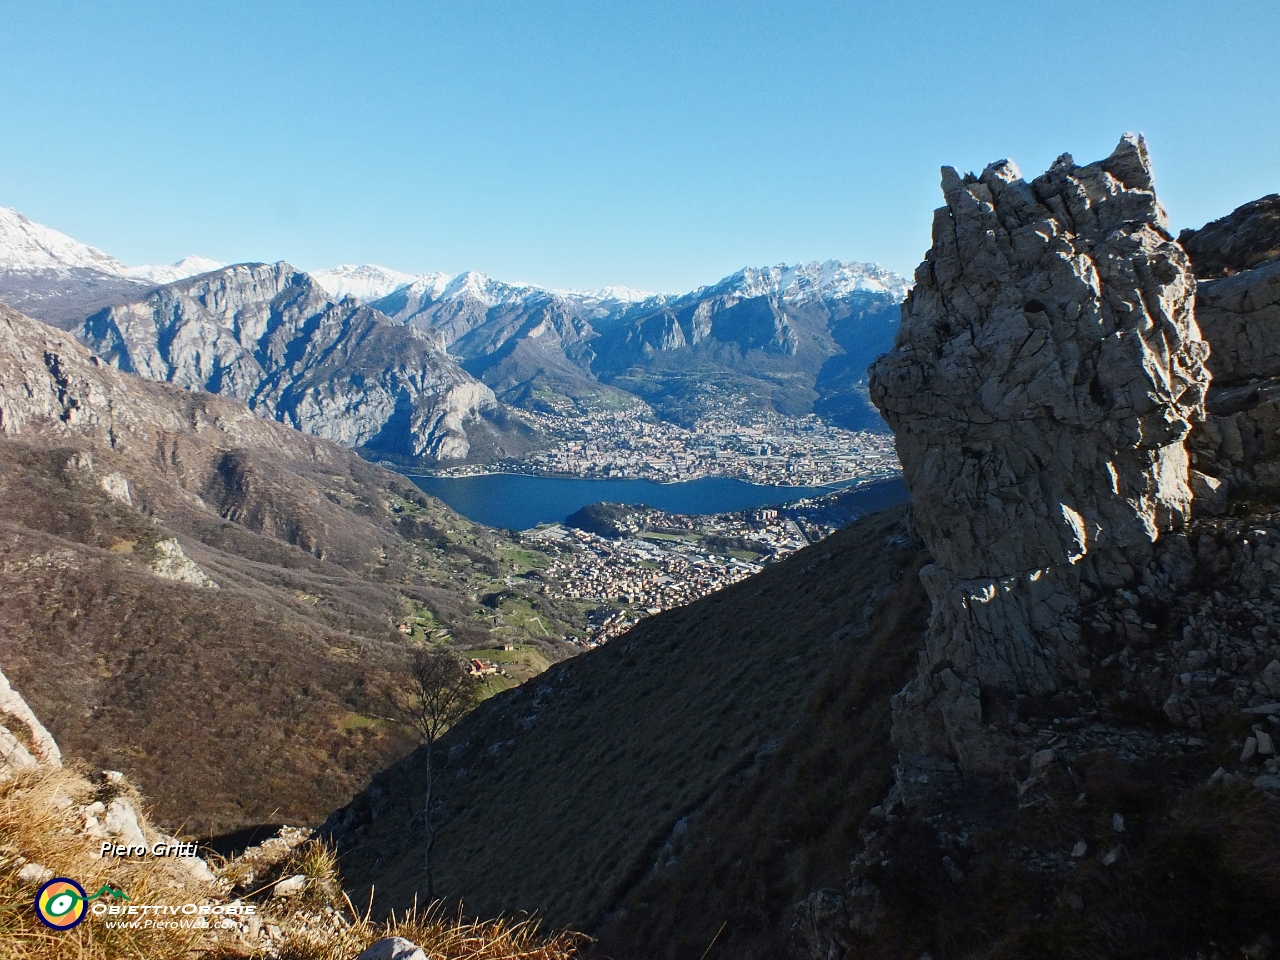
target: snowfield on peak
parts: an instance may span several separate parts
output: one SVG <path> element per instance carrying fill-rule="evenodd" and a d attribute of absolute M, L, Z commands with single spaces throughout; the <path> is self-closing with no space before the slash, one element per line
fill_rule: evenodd
<path fill-rule="evenodd" d="M 761 268 L 746 268 L 703 290 L 719 292 L 722 287 L 743 297 L 754 297 L 772 295 L 789 300 L 828 299 L 846 296 L 855 292 L 887 293 L 899 301 L 904 299 L 911 285 L 907 279 L 876 264 L 829 260 L 822 263 L 815 261 L 808 264 L 789 265 L 783 264 Z"/>
<path fill-rule="evenodd" d="M 468 271 L 455 275 L 433 272 L 411 275 L 376 265 L 343 265 L 310 273 L 336 300 L 351 294 L 369 304 L 399 292 L 421 303 L 467 299 L 492 307 L 550 295 L 589 307 L 625 308 L 651 301 L 659 304 L 689 296 L 730 294 L 743 298 L 773 296 L 792 301 L 840 298 L 856 292 L 884 293 L 901 302 L 912 285 L 908 279 L 873 263 L 832 260 L 792 265 L 783 264 L 758 268 L 748 267 L 688 294 L 654 293 L 614 284 L 597 290 L 557 289 L 521 282 L 505 282 L 478 271 Z"/>
<path fill-rule="evenodd" d="M 90 247 L 45 226 L 35 223 L 16 210 L 0 207 L 0 264 L 10 269 L 36 271 L 82 268 L 120 275 L 127 269 L 123 264 L 96 248 Z"/>
<path fill-rule="evenodd" d="M 159 266 L 144 266 L 125 268 L 126 275 L 161 285 L 163 285 L 223 268 L 225 264 L 208 258 L 189 256 L 171 265 Z"/>
<path fill-rule="evenodd" d="M 0 269 L 34 273 L 48 271 L 63 273 L 78 269 L 95 271 L 116 277 L 154 283 L 159 285 L 220 268 L 224 264 L 202 257 L 187 257 L 171 265 L 129 267 L 100 250 L 77 241 L 49 227 L 33 222 L 17 210 L 0 207 Z"/>
<path fill-rule="evenodd" d="M 340 301 L 349 295 L 366 302 L 372 302 L 402 288 L 424 279 L 424 276 L 409 274 L 376 265 L 366 264 L 362 265 L 345 264 L 309 272 L 310 274 L 335 300 Z M 425 277 L 446 276 L 431 274 Z"/>

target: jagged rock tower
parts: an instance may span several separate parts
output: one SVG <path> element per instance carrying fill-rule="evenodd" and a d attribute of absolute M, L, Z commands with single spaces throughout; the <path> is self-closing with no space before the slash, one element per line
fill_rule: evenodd
<path fill-rule="evenodd" d="M 942 168 L 945 206 L 935 212 L 932 249 L 916 272 L 916 286 L 904 304 L 895 349 L 871 367 L 871 397 L 894 430 L 919 532 L 937 560 L 921 572 L 933 609 L 918 675 L 895 699 L 893 735 L 905 768 L 936 769 L 954 764 L 969 772 L 992 773 L 1007 768 L 1009 746 L 1002 703 L 1017 695 L 1048 695 L 1087 676 L 1076 610 L 1096 589 L 1120 587 L 1149 559 L 1154 541 L 1187 523 L 1191 499 L 1185 438 L 1204 412 L 1207 348 L 1192 317 L 1195 278 L 1156 198 L 1144 140 L 1127 134 L 1108 159 L 1080 167 L 1067 154 L 1028 184 L 1009 160 L 993 164 L 977 177 Z"/>

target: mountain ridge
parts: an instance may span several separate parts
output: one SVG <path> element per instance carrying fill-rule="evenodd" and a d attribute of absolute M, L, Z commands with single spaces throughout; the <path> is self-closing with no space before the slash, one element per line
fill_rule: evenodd
<path fill-rule="evenodd" d="M 144 300 L 103 309 L 85 320 L 76 331 L 78 338 L 119 369 L 193 389 L 237 397 L 260 414 L 353 448 L 363 447 L 407 458 L 462 459 L 470 451 L 465 425 L 497 407 L 492 392 L 460 369 L 436 338 L 421 330 L 396 324 L 374 309 L 349 299 L 336 304 L 311 277 L 285 263 L 234 265 L 151 290 Z"/>
<path fill-rule="evenodd" d="M 909 288 L 906 280 L 873 264 L 816 260 L 809 264 L 744 269 L 689 293 L 606 299 L 594 294 L 503 283 L 481 274 L 433 275 L 397 289 L 372 304 L 397 321 L 439 332 L 465 369 L 488 384 L 503 402 L 550 412 L 591 408 L 629 394 L 647 402 L 661 418 L 688 424 L 726 404 L 771 408 L 788 415 L 817 412 L 850 429 L 884 427 L 864 396 L 865 367 L 892 344 L 895 308 Z"/>
<path fill-rule="evenodd" d="M 0 207 L 0 299 L 38 318 L 60 326 L 108 304 L 121 302 L 155 287 L 222 267 L 220 262 L 191 255 L 169 265 L 129 267 L 104 252 L 31 220 L 15 209 Z"/>
<path fill-rule="evenodd" d="M 892 344 L 897 304 L 910 286 L 905 279 L 874 264 L 836 261 L 744 269 L 686 294 L 649 294 L 623 287 L 570 292 L 498 280 L 476 271 L 411 275 L 374 265 L 344 265 L 307 274 L 287 267 L 312 302 L 309 312 L 284 322 L 294 356 L 267 348 L 261 338 L 280 340 L 280 329 L 248 338 L 237 314 L 269 312 L 282 290 L 257 275 L 282 266 L 245 264 L 224 267 L 193 257 L 169 267 L 129 268 L 103 253 L 9 211 L 0 223 L 0 298 L 77 335 L 116 364 L 193 388 L 229 393 L 293 425 L 405 464 L 468 458 L 482 461 L 517 457 L 542 441 L 537 429 L 501 405 L 566 416 L 647 404 L 658 417 L 691 426 L 706 415 L 746 409 L 796 415 L 816 413 L 842 428 L 885 429 L 867 398 L 865 367 Z M 216 286 L 234 307 L 226 309 L 208 300 Z M 446 380 L 440 402 L 422 400 Z M 349 321 L 355 325 L 333 338 L 333 328 Z M 390 317 L 402 332 L 375 320 Z M 371 331 L 384 347 L 370 347 Z"/>

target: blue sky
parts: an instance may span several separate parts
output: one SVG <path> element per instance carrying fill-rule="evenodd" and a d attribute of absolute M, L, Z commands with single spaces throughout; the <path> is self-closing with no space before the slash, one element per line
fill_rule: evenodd
<path fill-rule="evenodd" d="M 828 258 L 872 260 L 908 273 L 926 250 L 941 164 L 972 170 L 1007 156 L 1032 176 L 1065 150 L 1085 162 L 1107 154 L 1126 129 L 1147 134 L 1159 189 L 1176 227 L 1197 226 L 1245 201 L 1280 190 L 1280 5 L 1268 0 L 1225 2 L 918 3 L 906 2 L 414 2 L 0 2 L 0 202 L 131 263 L 160 263 L 193 253 L 225 261 L 286 259 L 303 268 L 369 261 L 408 271 L 477 269 L 505 279 L 587 288 L 612 284 L 683 291 L 745 266 Z"/>

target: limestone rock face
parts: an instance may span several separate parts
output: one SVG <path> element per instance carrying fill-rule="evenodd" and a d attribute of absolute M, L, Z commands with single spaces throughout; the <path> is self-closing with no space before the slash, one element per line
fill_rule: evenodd
<path fill-rule="evenodd" d="M 1204 413 L 1208 350 L 1191 315 L 1196 286 L 1187 255 L 1172 239 L 1154 191 L 1145 143 L 1128 134 L 1108 159 L 1081 167 L 1066 154 L 1029 184 L 1009 161 L 992 164 L 977 178 L 943 168 L 944 207 L 935 212 L 932 248 L 916 273 L 916 287 L 905 302 L 895 349 L 872 365 L 871 397 L 894 430 L 919 532 L 938 561 L 921 573 L 934 609 L 918 680 L 895 700 L 895 739 L 904 753 L 949 758 L 970 769 L 998 768 L 1002 760 L 981 703 L 986 693 L 1049 693 L 1078 678 L 1080 636 L 1074 615 L 1083 581 L 1120 586 L 1160 535 L 1184 526 L 1191 506 L 1185 438 Z"/>
<path fill-rule="evenodd" d="M 1196 299 L 1195 314 L 1204 337 L 1213 347 L 1208 363 L 1216 383 L 1221 385 L 1236 384 L 1259 378 L 1280 378 L 1280 260 L 1230 277 L 1200 283 Z"/>
<path fill-rule="evenodd" d="M 128 372 L 246 401 L 255 412 L 348 447 L 366 447 L 404 456 L 449 459 L 465 457 L 469 449 L 464 423 L 496 405 L 492 391 L 460 368 L 432 333 L 393 322 L 378 311 L 351 300 L 335 303 L 309 276 L 283 263 L 237 265 L 161 287 L 137 302 L 108 308 L 86 319 L 76 335 L 116 367 Z"/>
<path fill-rule="evenodd" d="M 55 741 L 31 710 L 27 703 L 10 685 L 4 674 L 0 671 L 0 776 L 8 769 L 17 769 L 36 764 L 61 765 L 61 753 Z"/>
<path fill-rule="evenodd" d="M 172 538 L 157 542 L 155 546 L 156 556 L 148 568 L 159 577 L 208 589 L 218 589 L 218 585 L 193 561 L 185 553 L 177 540 Z"/>
<path fill-rule="evenodd" d="M 1224 486 L 1221 497 L 1280 491 L 1280 258 L 1280 196 L 1272 196 L 1246 205 L 1196 232 L 1184 231 L 1180 239 L 1191 255 L 1198 274 L 1220 277 L 1199 282 L 1195 311 L 1198 324 L 1211 349 L 1208 365 L 1215 379 L 1207 400 L 1208 419 L 1196 428 L 1189 442 L 1197 469 Z M 1201 513 L 1213 511 L 1212 498 L 1200 498 Z"/>

